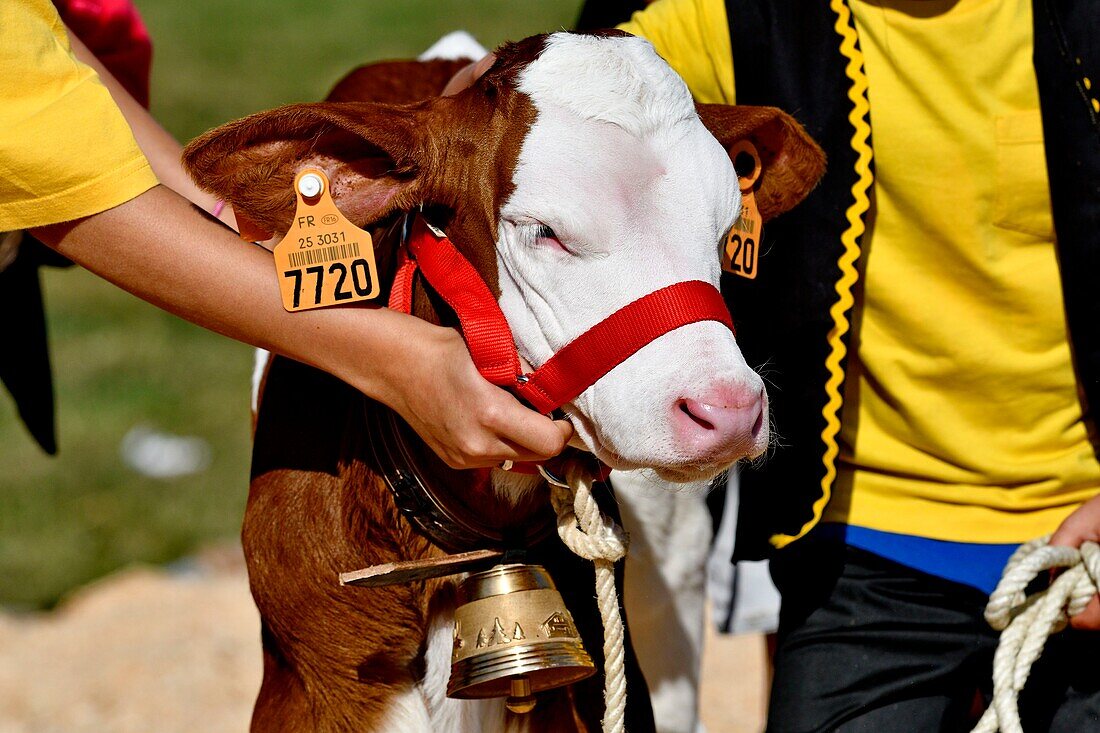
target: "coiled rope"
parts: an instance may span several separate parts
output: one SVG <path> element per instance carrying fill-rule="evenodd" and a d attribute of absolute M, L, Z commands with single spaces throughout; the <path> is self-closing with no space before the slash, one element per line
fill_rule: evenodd
<path fill-rule="evenodd" d="M 604 733 L 624 733 L 626 697 L 625 654 L 625 636 L 615 584 L 614 563 L 626 556 L 629 538 L 622 528 L 601 511 L 592 493 L 593 477 L 581 461 L 571 461 L 565 466 L 566 487 L 550 482 L 552 504 L 557 515 L 558 534 L 566 546 L 575 554 L 594 563 L 596 593 L 604 631 L 604 682 L 605 710 L 602 729 Z"/>
<path fill-rule="evenodd" d="M 1081 613 L 1100 588 L 1100 544 L 1084 542 L 1080 549 L 1050 545 L 1048 535 L 1029 542 L 1018 548 L 1008 561 L 1002 578 L 987 604 L 984 617 L 993 628 L 1002 632 L 993 663 L 993 700 L 972 733 L 1023 733 L 1018 707 L 1018 697 L 1049 636 L 1065 628 L 1069 617 Z M 1066 568 L 1045 591 L 1026 596 L 1024 591 L 1031 581 L 1040 574 L 1056 568 Z"/>

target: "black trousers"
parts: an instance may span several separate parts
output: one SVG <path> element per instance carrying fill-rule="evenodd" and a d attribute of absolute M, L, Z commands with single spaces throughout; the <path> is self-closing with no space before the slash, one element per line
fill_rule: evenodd
<path fill-rule="evenodd" d="M 987 597 L 976 589 L 931 576 L 840 543 L 806 539 L 779 553 L 772 563 L 772 575 L 783 597 L 767 733 L 794 733 L 836 731 L 847 733 L 909 733 L 970 731 L 992 694 L 992 659 L 998 636 L 981 617 Z M 1021 714 L 1025 733 L 1083 733 L 1100 730 L 1100 633 L 1066 630 L 1050 639 L 1021 696 Z"/>

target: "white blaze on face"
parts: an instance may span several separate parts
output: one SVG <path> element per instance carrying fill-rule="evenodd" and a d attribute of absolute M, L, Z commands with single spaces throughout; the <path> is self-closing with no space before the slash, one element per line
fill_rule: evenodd
<path fill-rule="evenodd" d="M 519 88 L 531 98 L 538 116 L 523 144 L 514 176 L 515 191 L 502 207 L 497 246 L 501 303 L 523 355 L 537 367 L 573 339 L 626 304 L 662 287 L 692 279 L 719 285 L 719 247 L 741 204 L 736 176 L 726 152 L 700 122 L 685 84 L 643 39 L 554 34 L 543 52 L 521 75 Z M 747 367 L 731 333 L 719 323 L 706 322 L 682 327 L 650 343 L 578 397 L 569 409 L 578 433 L 592 451 L 617 468 L 652 466 L 668 478 L 683 480 L 716 473 L 740 457 L 760 455 L 767 443 L 766 400 L 760 378 Z"/>

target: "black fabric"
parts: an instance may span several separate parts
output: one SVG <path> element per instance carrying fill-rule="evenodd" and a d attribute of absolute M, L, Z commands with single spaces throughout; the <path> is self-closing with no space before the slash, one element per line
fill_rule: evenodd
<path fill-rule="evenodd" d="M 620 23 L 627 21 L 634 12 L 645 8 L 647 4 L 644 0 L 586 0 L 582 7 L 574 29 L 581 32 L 610 28 Z"/>
<path fill-rule="evenodd" d="M 0 312 L 8 314 L 2 329 L 4 345 L 0 363 L 0 379 L 14 400 L 18 413 L 31 435 L 45 452 L 52 455 L 57 452 L 55 417 L 55 402 L 44 309 L 39 270 L 42 266 L 64 267 L 73 264 L 24 233 L 15 261 L 0 273 Z"/>
<path fill-rule="evenodd" d="M 1100 271 L 1100 121 L 1091 99 L 1100 97 L 1100 89 L 1085 89 L 1084 78 L 1095 80 L 1100 69 L 1100 3 L 1089 0 L 1034 0 L 1035 47 L 1034 54 L 1044 128 L 1044 139 L 1066 313 L 1079 382 L 1084 392 L 1083 406 L 1092 431 L 1093 442 L 1100 448 L 1095 430 L 1096 410 L 1100 404 L 1100 299 L 1097 295 L 1096 279 Z"/>
<path fill-rule="evenodd" d="M 861 550 L 811 538 L 777 554 L 771 564 L 773 578 L 784 596 L 767 733 L 842 731 L 846 733 L 916 733 L 970 731 L 992 693 L 991 670 L 997 636 L 981 618 L 986 598 L 975 589 L 927 575 Z M 1052 638 L 1034 670 L 1020 700 L 1024 731 L 1071 733 L 1100 730 L 1100 635 L 1069 630 Z"/>
<path fill-rule="evenodd" d="M 831 350 L 827 339 L 834 322 L 829 310 L 837 300 L 835 284 L 842 274 L 837 263 L 844 249 L 839 236 L 848 226 L 846 211 L 851 204 L 857 156 L 849 144 L 853 132 L 847 117 L 852 105 L 847 98 L 846 60 L 838 53 L 839 38 L 832 28 L 836 18 L 826 3 L 800 0 L 728 0 L 726 9 L 730 19 L 738 104 L 778 106 L 794 116 L 827 153 L 827 170 L 821 182 L 795 210 L 766 224 L 757 278 L 751 281 L 725 274 L 721 285 L 736 323 L 739 344 L 750 366 L 767 365 L 773 430 L 781 437 L 767 461 L 747 467 L 742 471 L 737 549 L 737 559 L 757 559 L 768 554 L 771 534 L 794 534 L 812 518 L 812 506 L 825 474 L 821 433 L 826 425 L 822 412 L 827 400 L 823 388 L 829 376 L 824 362 Z"/>
<path fill-rule="evenodd" d="M 825 419 L 828 337 L 834 325 L 830 310 L 837 301 L 842 234 L 849 226 L 845 213 L 851 204 L 857 156 L 850 144 L 854 129 L 848 117 L 853 111 L 836 15 L 825 0 L 727 0 L 738 103 L 778 106 L 792 114 L 823 147 L 828 159 L 826 176 L 801 206 L 766 226 L 758 277 L 753 282 L 726 276 L 722 285 L 735 320 L 739 343 L 750 365 L 767 367 L 773 424 L 780 439 L 768 461 L 744 468 L 742 476 L 736 559 L 754 559 L 771 555 L 770 536 L 797 534 L 813 516 L 812 505 L 822 494 Z M 1083 414 L 1095 445 L 1098 437 L 1094 405 L 1100 401 L 1100 303 L 1094 281 L 1100 271 L 1100 123 L 1091 99 L 1100 95 L 1084 87 L 1084 78 L 1100 79 L 1100 4 L 1092 0 L 1034 0 L 1035 68 L 1038 79 L 1059 260 L 1075 369 L 1081 389 Z"/>

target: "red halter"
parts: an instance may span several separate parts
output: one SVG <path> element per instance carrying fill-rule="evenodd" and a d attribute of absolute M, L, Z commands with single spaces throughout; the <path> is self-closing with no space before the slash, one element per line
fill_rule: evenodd
<path fill-rule="evenodd" d="M 549 414 L 577 396 L 648 343 L 682 326 L 709 320 L 718 321 L 733 331 L 732 320 L 718 289 L 703 281 L 684 281 L 656 290 L 622 307 L 560 349 L 540 367 L 529 374 L 523 374 L 514 340 L 504 315 L 481 276 L 448 239 L 417 215 L 413 219 L 405 247 L 400 250 L 398 267 L 389 300 L 389 308 L 411 313 L 414 276 L 417 268 L 458 316 L 464 338 L 478 371 L 487 381 L 511 390 L 542 414 Z"/>

